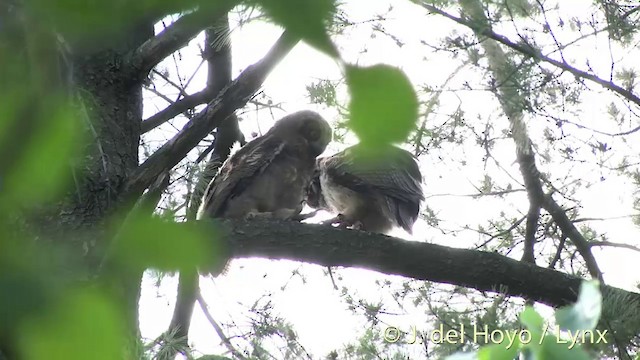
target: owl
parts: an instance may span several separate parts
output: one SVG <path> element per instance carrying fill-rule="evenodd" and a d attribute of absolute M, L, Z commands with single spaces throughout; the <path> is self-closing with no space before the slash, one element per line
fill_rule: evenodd
<path fill-rule="evenodd" d="M 332 156 L 317 159 L 313 178 L 308 188 L 306 201 L 309 206 L 339 214 L 336 218 L 327 221 L 371 232 L 386 233 L 395 227 L 400 227 L 410 233 L 419 213 L 421 203 L 424 199 L 422 187 L 422 176 L 416 160 L 409 152 L 392 145 L 365 146 L 358 144 Z"/>
<path fill-rule="evenodd" d="M 308 185 L 314 172 L 316 157 L 324 151 L 332 136 L 331 126 L 317 113 L 312 111 L 300 111 L 288 115 L 277 121 L 273 127 L 265 134 L 252 140 L 228 158 L 206 189 L 198 215 L 199 219 L 206 217 L 217 218 L 263 218 L 292 219 L 301 212 Z"/>

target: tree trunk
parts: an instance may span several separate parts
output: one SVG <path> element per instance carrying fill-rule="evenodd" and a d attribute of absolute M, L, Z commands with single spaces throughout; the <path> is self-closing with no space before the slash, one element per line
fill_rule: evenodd
<path fill-rule="evenodd" d="M 48 209 L 49 216 L 37 218 L 37 226 L 46 231 L 47 238 L 53 238 L 71 251 L 73 257 L 86 266 L 87 273 L 82 276 L 93 277 L 99 273 L 109 242 L 117 228 L 112 226 L 114 217 L 119 209 L 127 211 L 117 201 L 129 176 L 139 165 L 138 154 L 143 107 L 142 83 L 133 76 L 127 64 L 127 56 L 144 42 L 153 36 L 153 22 L 149 21 L 137 26 L 119 41 L 109 43 L 118 45 L 91 49 L 71 47 L 70 65 L 73 77 L 73 92 L 81 98 L 87 111 L 87 121 L 84 130 L 83 158 L 73 167 L 75 186 L 53 209 Z M 142 272 L 133 276 L 129 274 L 116 281 L 114 290 L 123 303 L 130 324 L 137 333 L 137 308 Z"/>

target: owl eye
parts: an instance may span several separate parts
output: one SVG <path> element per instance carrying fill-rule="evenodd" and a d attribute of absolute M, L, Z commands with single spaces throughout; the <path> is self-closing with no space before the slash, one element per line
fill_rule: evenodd
<path fill-rule="evenodd" d="M 314 141 L 320 138 L 321 134 L 321 131 L 315 123 L 311 122 L 308 122 L 305 131 L 305 137 L 309 140 Z"/>
<path fill-rule="evenodd" d="M 320 131 L 316 129 L 313 129 L 309 131 L 308 135 L 308 139 L 311 140 L 317 140 L 320 136 Z"/>

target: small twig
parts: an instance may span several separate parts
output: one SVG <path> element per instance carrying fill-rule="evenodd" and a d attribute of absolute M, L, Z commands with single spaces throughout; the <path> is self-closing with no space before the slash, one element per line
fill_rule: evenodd
<path fill-rule="evenodd" d="M 553 259 L 551 261 L 548 266 L 549 269 L 554 269 L 557 262 L 560 260 L 562 252 L 564 249 L 567 237 L 564 235 L 562 235 L 555 254 Z"/>
<path fill-rule="evenodd" d="M 576 68 L 564 62 L 553 59 L 543 54 L 533 46 L 525 43 L 524 45 L 513 42 L 506 37 L 487 28 L 480 28 L 471 21 L 458 17 L 452 15 L 434 6 L 421 1 L 420 5 L 432 12 L 443 16 L 462 25 L 470 28 L 482 35 L 499 42 L 523 54 L 542 61 L 546 62 L 572 74 L 577 77 L 589 80 L 620 95 L 626 99 L 640 106 L 640 97 L 634 94 L 630 91 L 610 81 L 603 80 L 597 76 Z"/>
<path fill-rule="evenodd" d="M 328 266 L 327 268 L 334 290 L 339 290 L 339 289 L 335 281 L 332 270 L 332 267 Z"/>
<path fill-rule="evenodd" d="M 199 290 L 196 295 L 196 299 L 202 310 L 205 316 L 214 329 L 217 334 L 220 338 L 222 342 L 232 354 L 236 357 L 240 359 L 246 360 L 247 358 L 238 350 L 234 347 L 229 338 L 225 335 L 223 330 L 217 322 L 212 316 L 207 305 Z"/>
<path fill-rule="evenodd" d="M 640 252 L 640 248 L 634 246 L 629 244 L 611 242 L 607 241 L 591 241 L 588 243 L 589 247 L 599 246 L 600 247 L 613 247 L 629 249 L 635 251 Z"/>

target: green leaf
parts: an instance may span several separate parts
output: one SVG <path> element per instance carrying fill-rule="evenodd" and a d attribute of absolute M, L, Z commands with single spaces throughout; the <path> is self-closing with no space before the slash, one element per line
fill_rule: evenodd
<path fill-rule="evenodd" d="M 555 317 L 559 327 L 563 330 L 567 330 L 575 333 L 580 331 L 593 330 L 597 324 L 602 310 L 602 297 L 599 288 L 599 281 L 592 280 L 582 282 L 577 302 L 572 305 L 556 310 Z"/>
<path fill-rule="evenodd" d="M 350 113 L 349 126 L 362 142 L 373 144 L 380 143 L 400 143 L 406 140 L 409 135 L 415 128 L 418 115 L 418 100 L 413 87 L 407 76 L 400 70 L 391 66 L 382 64 L 369 67 L 346 66 L 346 77 L 351 96 L 349 107 Z"/>
<path fill-rule="evenodd" d="M 27 204 L 49 200 L 60 192 L 71 178 L 71 160 L 79 148 L 80 140 L 80 130 L 82 126 L 74 112 L 64 101 L 52 98 L 42 100 L 47 102 L 41 105 L 28 115 L 31 119 L 25 120 L 22 126 L 30 127 L 24 143 L 20 144 L 23 148 L 10 173 L 6 174 L 6 182 L 3 178 L 3 186 L 7 188 L 3 195 L 9 196 L 11 201 Z M 14 129 L 18 134 L 27 130 Z"/>
<path fill-rule="evenodd" d="M 73 360 L 78 359 L 109 360 L 122 358 L 126 343 L 125 328 L 121 314 L 115 306 L 104 296 L 98 292 L 86 290 L 82 291 L 71 291 L 45 315 L 32 318 L 24 323 L 19 329 L 19 349 L 24 360 L 56 359 Z"/>
<path fill-rule="evenodd" d="M 21 322 L 24 318 L 37 312 L 43 309 L 44 305 L 50 300 L 49 295 L 45 288 L 44 279 L 40 279 L 37 274 L 22 270 L 12 266 L 10 267 L 5 265 L 0 267 L 0 294 L 12 294 L 9 296 L 0 296 L 0 330 L 0 334 L 6 334 L 14 332 L 17 324 Z"/>
<path fill-rule="evenodd" d="M 138 0 L 134 1 L 122 0 L 101 1 L 97 0 L 33 0 L 26 2 L 31 13 L 37 16 L 36 22 L 44 23 L 48 22 L 57 30 L 64 35 L 65 39 L 74 43 L 78 41 L 95 41 L 97 35 L 102 41 L 112 41 L 110 37 L 130 34 L 140 24 L 141 20 L 148 22 L 150 20 L 157 21 L 166 16 L 188 10 L 194 9 L 203 2 L 196 0 Z M 223 3 L 219 0 L 216 0 L 215 2 Z"/>
<path fill-rule="evenodd" d="M 518 338 L 516 337 L 513 343 L 509 344 L 508 340 L 505 338 L 503 342 L 499 344 L 495 344 L 483 347 L 478 351 L 478 360 L 513 360 L 518 353 L 520 343 Z"/>
<path fill-rule="evenodd" d="M 162 220 L 155 217 L 139 216 L 134 216 L 128 219 L 116 241 L 118 259 L 126 265 L 138 268 L 153 268 L 170 271 L 190 268 L 210 264 L 220 252 L 214 248 L 218 242 L 216 238 L 217 232 L 213 226 L 203 226 L 203 224 L 187 222 L 183 223 L 176 223 Z"/>
<path fill-rule="evenodd" d="M 569 348 L 571 344 L 569 343 L 562 343 L 563 340 L 558 340 L 555 336 L 547 335 L 544 339 L 540 348 L 536 355 L 536 359 L 547 360 L 592 360 L 589 356 L 579 345 Z"/>
<path fill-rule="evenodd" d="M 533 307 L 527 306 L 524 311 L 520 315 L 520 322 L 527 327 L 528 330 L 534 332 L 541 332 L 544 325 L 544 320 L 541 315 L 538 314 Z"/>
<path fill-rule="evenodd" d="M 520 314 L 520 322 L 526 327 L 528 332 L 530 336 L 526 339 L 523 338 L 523 351 L 527 350 L 536 353 L 540 351 L 540 344 L 543 334 L 542 334 L 545 324 L 544 320 L 541 315 L 536 312 L 534 308 L 530 306 L 526 306 L 525 310 Z"/>
<path fill-rule="evenodd" d="M 339 58 L 339 54 L 335 46 L 331 40 L 326 30 L 336 11 L 336 5 L 335 0 L 254 0 L 263 8 L 265 12 L 270 18 L 307 42 L 312 46 L 334 58 Z"/>

